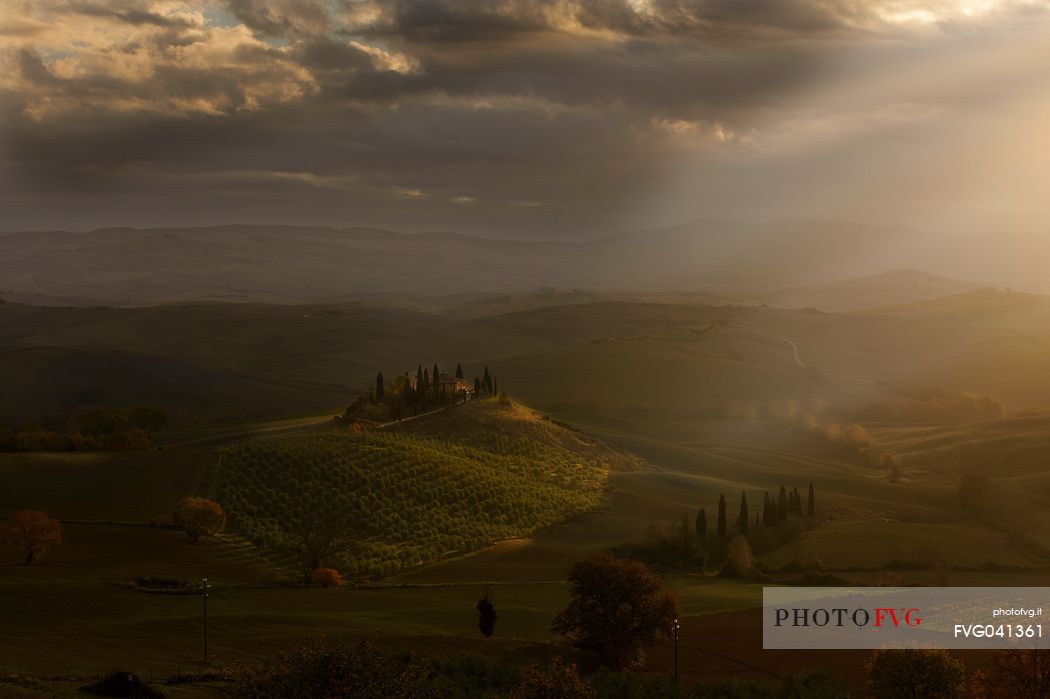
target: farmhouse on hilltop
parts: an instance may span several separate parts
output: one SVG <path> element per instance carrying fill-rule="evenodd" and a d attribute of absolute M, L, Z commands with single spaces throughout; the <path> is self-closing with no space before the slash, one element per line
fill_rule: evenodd
<path fill-rule="evenodd" d="M 469 394 L 473 392 L 473 386 L 468 384 L 465 379 L 456 377 L 446 372 L 442 372 L 438 379 L 438 385 L 442 393 L 446 395 L 455 395 L 461 392 Z"/>

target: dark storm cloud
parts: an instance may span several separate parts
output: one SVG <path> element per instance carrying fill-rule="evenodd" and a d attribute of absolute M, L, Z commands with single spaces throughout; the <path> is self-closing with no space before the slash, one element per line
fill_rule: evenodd
<path fill-rule="evenodd" d="M 10 76 L 0 87 L 11 99 L 0 115 L 8 180 L 0 198 L 10 216 L 3 228 L 30 227 L 48 201 L 58 197 L 70 208 L 39 225 L 164 223 L 160 215 L 198 224 L 193 211 L 213 215 L 225 195 L 232 220 L 295 215 L 305 223 L 381 222 L 416 228 L 446 227 L 449 222 L 490 233 L 494 223 L 550 231 L 578 227 L 581 221 L 607 227 L 659 182 L 667 162 L 681 152 L 744 153 L 755 147 L 753 133 L 798 111 L 791 106 L 834 72 L 843 51 L 877 30 L 878 5 L 847 0 L 682 0 L 561 2 L 550 0 L 429 0 L 384 2 L 309 0 L 172 0 L 130 3 L 119 0 L 32 3 L 18 22 L 0 22 L 0 57 Z"/>
<path fill-rule="evenodd" d="M 561 28 L 563 21 L 572 20 L 585 29 L 613 31 L 636 37 L 673 35 L 702 37 L 735 36 L 773 31 L 803 34 L 832 32 L 847 29 L 850 21 L 866 15 L 861 4 L 854 2 L 817 2 L 805 0 L 656 0 L 645 4 L 614 0 L 596 0 L 568 3 L 557 0 L 457 0 L 438 2 L 415 2 L 408 0 L 396 0 L 388 5 L 382 21 L 376 23 L 372 30 L 408 39 L 458 43 L 466 41 L 498 41 L 518 35 L 528 35 Z"/>
<path fill-rule="evenodd" d="M 227 0 L 227 6 L 232 15 L 254 31 L 270 36 L 291 37 L 303 35 L 313 35 L 327 32 L 331 27 L 331 20 L 328 3 L 317 0 Z"/>
<path fill-rule="evenodd" d="M 70 2 L 57 5 L 56 10 L 64 13 L 86 17 L 109 18 L 136 25 L 144 24 L 167 28 L 173 28 L 186 27 L 192 24 L 186 20 L 176 17 L 168 17 L 141 7 L 127 7 L 135 3 L 124 3 L 120 6 L 101 1 L 99 2 Z"/>
<path fill-rule="evenodd" d="M 1048 7 L 1040 0 L 993 0 L 989 2 L 969 2 L 962 0 L 638 0 L 435 0 L 431 2 L 401 0 L 371 3 L 355 0 L 341 0 L 344 8 L 375 4 L 377 11 L 355 25 L 357 31 L 418 41 L 451 42 L 499 42 L 510 38 L 565 29 L 568 20 L 585 29 L 606 30 L 633 37 L 677 36 L 712 39 L 748 36 L 777 36 L 782 38 L 848 36 L 892 31 L 894 23 L 905 23 L 916 20 L 945 27 L 973 27 L 973 17 L 982 16 L 992 22 L 1045 19 Z"/>

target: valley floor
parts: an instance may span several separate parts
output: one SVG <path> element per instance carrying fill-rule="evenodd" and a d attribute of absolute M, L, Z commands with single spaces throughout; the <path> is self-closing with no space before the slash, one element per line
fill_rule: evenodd
<path fill-rule="evenodd" d="M 179 533 L 147 523 L 161 518 L 174 499 L 194 490 L 214 453 L 206 449 L 110 455 L 9 455 L 0 459 L 0 476 L 19 487 L 0 497 L 5 512 L 18 500 L 58 511 L 65 521 L 65 548 L 36 567 L 20 565 L 12 553 L 0 562 L 0 673 L 89 677 L 118 668 L 157 678 L 203 670 L 201 598 L 136 592 L 113 583 L 144 575 L 210 580 L 214 586 L 207 605 L 211 669 L 261 660 L 299 637 L 372 635 L 423 655 L 484 654 L 523 664 L 562 652 L 549 624 L 568 599 L 567 572 L 575 561 L 619 543 L 644 538 L 650 525 L 675 521 L 703 506 L 712 514 L 719 495 L 725 493 L 732 513 L 743 489 L 757 506 L 763 491 L 816 484 L 818 503 L 829 520 L 792 545 L 758 556 L 770 568 L 818 559 L 822 570 L 875 585 L 892 561 L 945 562 L 951 585 L 1024 585 L 1045 579 L 1046 561 L 989 525 L 963 516 L 955 500 L 956 474 L 918 472 L 899 483 L 815 436 L 757 421 L 701 422 L 631 422 L 559 416 L 649 459 L 654 469 L 612 473 L 609 506 L 521 540 L 507 541 L 475 553 L 403 573 L 371 586 L 328 590 L 288 586 L 281 560 L 267 560 L 257 549 L 232 537 L 191 544 Z M 687 682 L 734 676 L 774 679 L 803 669 L 789 652 L 762 651 L 757 614 L 762 585 L 699 575 L 669 575 L 666 581 L 679 597 L 684 614 L 680 662 Z M 91 459 L 127 486 L 127 490 L 99 488 L 94 501 L 46 485 L 81 473 Z M 835 671 L 857 691 L 863 690 L 863 653 L 809 653 L 805 662 Z M 492 593 L 499 617 L 496 636 L 487 641 L 477 632 L 475 603 L 482 594 Z M 669 672 L 671 651 L 665 644 L 653 650 L 645 672 Z M 58 682 L 48 686 L 65 692 L 77 682 Z M 904 570 L 921 583 L 928 570 Z M 170 696 L 212 690 L 183 687 Z M 987 658 L 972 654 L 966 661 L 978 667 Z"/>

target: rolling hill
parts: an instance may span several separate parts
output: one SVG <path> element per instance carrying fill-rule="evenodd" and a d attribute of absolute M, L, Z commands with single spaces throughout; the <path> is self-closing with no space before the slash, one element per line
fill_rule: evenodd
<path fill-rule="evenodd" d="M 873 275 L 808 286 L 753 293 L 753 297 L 771 304 L 791 308 L 810 308 L 833 312 L 852 312 L 923 301 L 954 295 L 979 289 L 977 284 L 926 273 L 918 270 L 894 270 Z"/>
<path fill-rule="evenodd" d="M 298 551 L 301 541 L 312 541 L 325 534 L 316 528 L 338 526 L 353 534 L 330 553 L 332 563 L 347 572 L 363 576 L 388 576 L 397 571 L 481 548 L 505 539 L 518 538 L 600 507 L 605 499 L 605 485 L 608 471 L 640 466 L 639 460 L 554 424 L 523 407 L 494 400 L 475 400 L 426 418 L 381 430 L 360 432 L 325 431 L 247 440 L 225 448 L 209 480 L 208 492 L 229 512 L 231 528 L 261 546 Z"/>
<path fill-rule="evenodd" d="M 0 304 L 0 367 L 9 378 L 0 399 L 0 415 L 14 421 L 67 413 L 78 406 L 150 403 L 169 409 L 177 426 L 263 419 L 342 408 L 383 369 L 388 379 L 418 366 L 462 364 L 469 378 L 489 364 L 506 390 L 546 409 L 584 408 L 589 413 L 703 419 L 731 413 L 743 418 L 768 401 L 817 399 L 852 405 L 895 399 L 884 384 L 918 383 L 989 395 L 1016 410 L 1047 405 L 1050 392 L 1050 355 L 1036 318 L 1048 308 L 1042 301 L 973 320 L 949 320 L 901 310 L 831 313 L 758 307 L 605 301 L 534 308 L 495 316 L 461 317 L 353 304 L 302 306 L 254 304 L 198 304 L 136 308 L 59 308 Z M 1030 333 L 1012 327 L 1015 313 L 1032 325 Z M 944 298 L 924 304 L 954 303 Z"/>
<path fill-rule="evenodd" d="M 1045 337 L 1050 331 L 1050 297 L 1037 294 L 1012 291 L 1008 289 L 982 288 L 925 300 L 891 305 L 881 310 L 888 313 L 946 324 L 968 324 Z"/>
<path fill-rule="evenodd" d="M 896 456 L 905 466 L 961 472 L 979 472 L 1001 477 L 1046 476 L 1046 450 L 1050 442 L 1050 417 L 1025 417 L 959 425 L 931 426 L 901 426 L 869 429 L 873 442 L 881 449 Z"/>
<path fill-rule="evenodd" d="M 519 353 L 535 354 L 556 347 L 581 345 L 596 353 L 604 349 L 591 341 L 668 334 L 668 328 L 705 329 L 717 320 L 735 318 L 749 309 L 605 302 L 597 304 L 540 309 L 494 317 L 457 319 L 410 311 L 359 306 L 304 306 L 211 304 L 124 309 L 45 308 L 12 304 L 0 305 L 0 361 L 14 379 L 0 398 L 0 416 L 31 418 L 67 412 L 72 405 L 125 405 L 129 402 L 146 402 L 168 408 L 179 424 L 284 416 L 300 411 L 341 408 L 374 380 L 376 370 L 384 370 L 389 378 L 436 361 L 446 368 L 461 362 L 469 375 L 480 374 L 484 363 Z M 426 356 L 418 350 L 421 338 L 426 340 Z"/>

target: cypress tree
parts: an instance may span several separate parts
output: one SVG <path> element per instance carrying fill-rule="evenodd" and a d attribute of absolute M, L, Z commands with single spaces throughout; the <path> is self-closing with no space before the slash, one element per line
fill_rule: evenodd
<path fill-rule="evenodd" d="M 417 366 L 417 371 L 415 389 L 417 395 L 424 395 L 426 387 L 423 370 L 421 364 Z"/>
<path fill-rule="evenodd" d="M 376 382 L 376 388 L 375 395 L 377 403 L 383 400 L 385 394 L 384 383 L 383 375 L 381 371 L 377 373 Z"/>
<path fill-rule="evenodd" d="M 763 516 L 763 525 L 768 527 L 776 525 L 775 511 L 772 506 L 772 502 L 770 497 L 768 491 L 764 491 Z"/>
<path fill-rule="evenodd" d="M 681 554 L 683 563 L 687 563 L 692 556 L 695 549 L 695 536 L 689 521 L 688 513 L 683 510 L 681 525 L 679 534 L 681 550 Z"/>
<path fill-rule="evenodd" d="M 726 503 L 724 495 L 720 495 L 718 507 L 717 522 L 717 535 L 719 539 L 725 541 L 727 537 L 726 510 Z"/>
<path fill-rule="evenodd" d="M 782 484 L 780 487 L 777 503 L 777 519 L 779 523 L 787 520 L 788 509 L 787 500 L 787 493 L 785 488 Z"/>
<path fill-rule="evenodd" d="M 799 517 L 803 516 L 803 512 L 801 496 L 796 486 L 794 490 L 795 514 L 799 516 Z"/>
<path fill-rule="evenodd" d="M 457 378 L 462 379 L 464 378 L 463 370 L 461 364 L 457 364 L 455 374 L 456 379 Z"/>
<path fill-rule="evenodd" d="M 488 368 L 486 364 L 484 367 L 482 382 L 482 386 L 486 393 L 492 394 L 492 379 Z"/>
<path fill-rule="evenodd" d="M 702 546 L 706 542 L 707 534 L 707 523 L 705 510 L 701 507 L 696 515 L 695 526 L 696 533 Z"/>
<path fill-rule="evenodd" d="M 406 371 L 403 378 L 404 379 L 403 388 L 403 394 L 402 399 L 406 406 L 416 405 L 416 397 L 415 392 L 409 379 L 409 375 Z"/>
<path fill-rule="evenodd" d="M 746 492 L 742 491 L 742 494 L 738 522 L 739 533 L 745 536 L 748 532 L 750 522 L 747 504 Z"/>
<path fill-rule="evenodd" d="M 809 484 L 808 496 L 807 505 L 807 515 L 811 517 L 815 516 L 815 499 L 814 486 L 812 480 Z"/>
<path fill-rule="evenodd" d="M 432 388 L 432 392 L 435 398 L 437 398 L 440 390 L 439 379 L 440 376 L 438 366 L 435 362 L 432 369 L 431 378 Z"/>
<path fill-rule="evenodd" d="M 486 638 L 493 636 L 495 623 L 497 619 L 493 603 L 489 594 L 479 599 L 476 608 L 479 613 L 479 629 Z"/>
<path fill-rule="evenodd" d="M 429 370 L 430 369 L 424 368 L 423 373 L 423 392 L 425 395 L 431 393 L 430 388 L 431 384 L 431 380 Z"/>
<path fill-rule="evenodd" d="M 481 392 L 481 383 L 477 376 L 474 380 L 474 393 L 475 397 L 480 396 Z"/>

